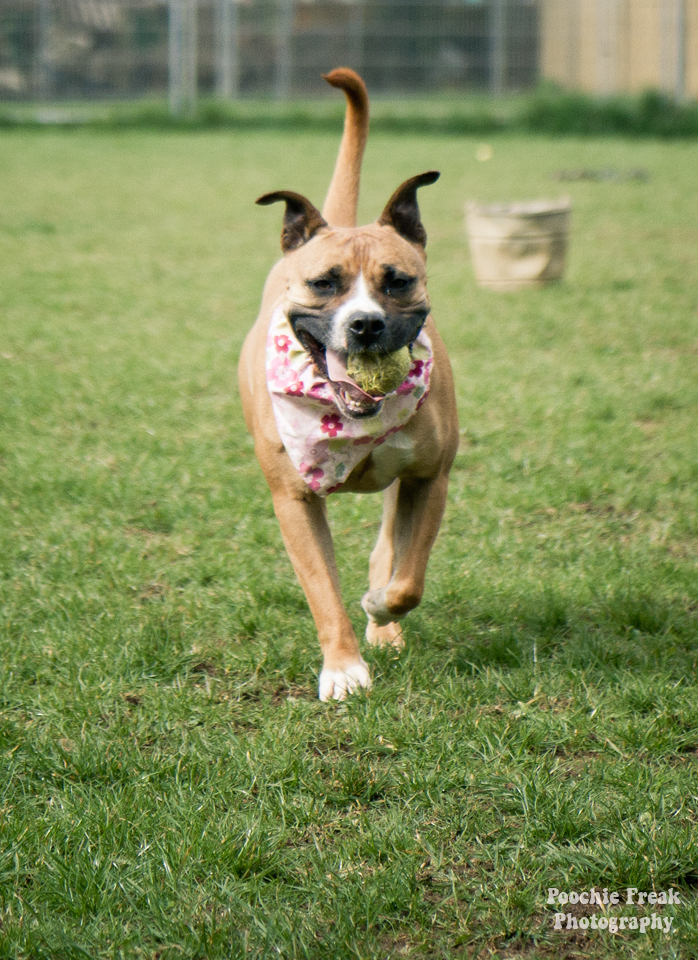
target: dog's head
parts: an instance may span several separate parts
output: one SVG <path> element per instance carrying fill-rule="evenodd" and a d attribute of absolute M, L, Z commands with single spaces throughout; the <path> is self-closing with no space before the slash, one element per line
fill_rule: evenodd
<path fill-rule="evenodd" d="M 430 310 L 426 287 L 426 233 L 422 224 L 416 196 L 417 188 L 436 182 L 440 173 L 432 171 L 410 178 L 396 190 L 376 223 L 362 228 L 332 228 L 310 201 L 301 195 L 284 190 L 261 196 L 256 203 L 266 205 L 282 200 L 286 205 L 281 241 L 287 264 L 287 314 L 296 336 L 312 357 L 317 368 L 330 381 L 339 407 L 347 416 L 355 418 L 376 415 L 383 399 L 366 396 L 348 377 L 339 377 L 334 371 L 345 371 L 348 354 L 365 353 L 388 354 L 414 343 Z"/>

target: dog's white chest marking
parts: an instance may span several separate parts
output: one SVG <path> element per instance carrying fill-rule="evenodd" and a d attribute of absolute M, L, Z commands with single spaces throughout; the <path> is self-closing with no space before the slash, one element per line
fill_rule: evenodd
<path fill-rule="evenodd" d="M 414 463 L 415 446 L 413 440 L 403 432 L 399 432 L 392 435 L 381 445 L 372 450 L 372 474 L 380 487 L 385 487 Z"/>

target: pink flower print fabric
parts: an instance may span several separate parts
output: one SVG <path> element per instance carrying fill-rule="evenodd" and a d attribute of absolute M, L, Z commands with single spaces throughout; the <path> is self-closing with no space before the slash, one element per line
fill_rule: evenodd
<path fill-rule="evenodd" d="M 292 463 L 308 486 L 321 497 L 338 490 L 354 469 L 369 453 L 406 425 L 427 397 L 433 357 L 431 341 L 423 329 L 412 347 L 412 364 L 405 380 L 396 391 L 387 395 L 378 414 L 370 418 L 354 419 L 343 416 L 335 402 L 331 386 L 314 365 L 311 358 L 297 339 L 282 308 L 278 308 L 272 316 L 267 340 L 266 357 L 267 382 L 279 435 Z"/>

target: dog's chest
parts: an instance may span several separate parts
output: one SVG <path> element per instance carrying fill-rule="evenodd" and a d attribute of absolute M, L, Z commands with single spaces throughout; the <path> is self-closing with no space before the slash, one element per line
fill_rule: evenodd
<path fill-rule="evenodd" d="M 377 492 L 386 488 L 397 478 L 409 470 L 416 460 L 416 445 L 412 438 L 402 430 L 390 436 L 379 446 L 374 449 L 369 456 L 368 460 L 358 465 L 346 484 L 347 492 Z"/>
<path fill-rule="evenodd" d="M 375 416 L 359 419 L 345 416 L 335 403 L 331 382 L 324 377 L 303 346 L 297 341 L 285 313 L 280 307 L 272 317 L 267 342 L 266 369 L 267 384 L 279 437 L 293 465 L 310 488 L 322 497 L 344 488 L 356 492 L 373 492 L 383 489 L 415 462 L 417 455 L 408 425 L 427 397 L 433 357 L 430 339 L 422 330 L 412 347 L 412 361 L 409 373 L 398 389 L 386 395 L 379 412 Z"/>

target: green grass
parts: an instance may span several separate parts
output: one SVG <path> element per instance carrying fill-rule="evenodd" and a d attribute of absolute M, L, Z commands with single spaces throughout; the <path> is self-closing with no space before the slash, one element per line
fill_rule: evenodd
<path fill-rule="evenodd" d="M 457 378 L 462 440 L 423 605 L 406 620 L 407 650 L 400 656 L 367 650 L 375 689 L 338 707 L 315 701 L 320 658 L 312 623 L 282 546 L 269 496 L 242 424 L 235 380 L 237 356 L 279 245 L 280 212 L 255 208 L 255 196 L 285 186 L 321 203 L 337 149 L 337 134 L 16 131 L 2 133 L 0 235 L 0 956 L 32 958 L 440 957 L 693 957 L 697 956 L 698 556 L 696 407 L 698 403 L 698 144 L 496 137 L 490 162 L 476 161 L 476 139 L 373 136 L 366 158 L 362 216 L 373 219 L 401 179 L 425 169 L 441 168 L 443 179 L 419 195 L 429 239 L 430 294 Z M 549 289 L 506 295 L 479 290 L 473 282 L 463 224 L 463 202 L 558 196 L 557 170 L 646 169 L 647 180 L 572 181 L 573 231 L 568 276 Z M 674 920 L 673 934 L 554 932 L 546 888 L 579 889 L 679 889 L 682 905 L 656 909 Z M 348 495 L 330 499 L 345 599 L 358 631 L 364 628 L 359 604 L 380 513 L 380 498 Z"/>

